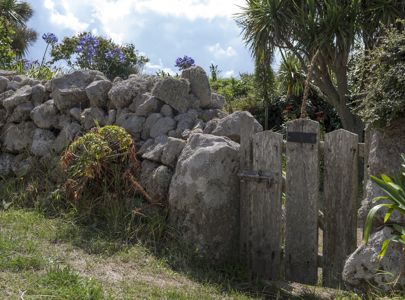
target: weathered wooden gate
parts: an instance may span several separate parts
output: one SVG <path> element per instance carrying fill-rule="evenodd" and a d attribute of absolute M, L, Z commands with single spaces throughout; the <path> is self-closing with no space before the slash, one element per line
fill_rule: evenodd
<path fill-rule="evenodd" d="M 283 135 L 270 131 L 266 131 L 254 134 L 254 122 L 247 118 L 242 121 L 241 132 L 241 212 L 240 216 L 241 226 L 240 247 L 242 260 L 247 264 L 252 276 L 272 280 L 284 279 L 309 284 L 316 284 L 318 280 L 318 268 L 322 268 L 322 278 L 324 286 L 337 287 L 341 284 L 341 275 L 345 260 L 356 248 L 357 216 L 358 167 L 359 144 L 357 135 L 344 130 L 338 130 L 325 135 L 325 142 L 320 141 L 319 123 L 304 118 L 287 123 L 287 140 L 283 141 Z M 319 240 L 319 232 L 323 232 L 323 243 Z M 285 177 L 282 175 L 285 168 Z"/>

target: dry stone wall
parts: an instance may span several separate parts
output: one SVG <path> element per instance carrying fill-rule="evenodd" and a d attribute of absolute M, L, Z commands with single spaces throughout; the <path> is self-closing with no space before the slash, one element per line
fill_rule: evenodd
<path fill-rule="evenodd" d="M 247 112 L 238 112 L 228 115 L 223 111 L 224 97 L 211 92 L 208 78 L 204 70 L 197 66 L 184 70 L 179 78 L 133 74 L 126 80 L 116 78 L 112 83 L 99 71 L 81 70 L 44 82 L 0 70 L 0 127 L 1 133 L 0 176 L 21 176 L 28 173 L 37 159 L 51 166 L 67 146 L 77 137 L 97 126 L 116 124 L 126 129 L 135 140 L 142 168 L 140 180 L 145 189 L 154 199 L 170 205 L 171 223 L 182 230 L 187 241 L 196 244 L 201 252 L 221 260 L 235 256 L 238 232 L 239 198 L 239 181 L 237 175 L 239 168 L 239 154 L 240 124 L 242 115 L 254 116 Z M 256 121 L 256 131 L 262 131 L 261 125 Z M 210 233 L 215 233 L 214 239 Z"/>

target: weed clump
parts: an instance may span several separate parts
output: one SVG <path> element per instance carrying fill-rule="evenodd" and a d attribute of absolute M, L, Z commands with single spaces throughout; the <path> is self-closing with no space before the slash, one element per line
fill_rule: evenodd
<path fill-rule="evenodd" d="M 83 136 L 76 139 L 61 156 L 61 164 L 67 178 L 64 187 L 67 199 L 72 205 L 83 222 L 88 224 L 100 226 L 107 226 L 109 230 L 118 233 L 126 230 L 130 223 L 134 222 L 135 215 L 142 211 L 142 207 L 148 205 L 152 200 L 136 180 L 140 169 L 139 163 L 136 157 L 135 145 L 131 137 L 123 128 L 116 126 L 107 126 L 95 128 Z"/>

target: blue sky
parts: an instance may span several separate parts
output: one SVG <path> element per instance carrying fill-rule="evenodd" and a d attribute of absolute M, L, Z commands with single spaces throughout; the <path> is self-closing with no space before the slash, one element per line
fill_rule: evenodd
<path fill-rule="evenodd" d="M 134 43 L 137 49 L 149 57 L 150 61 L 144 71 L 151 74 L 161 69 L 167 72 L 176 72 L 174 65 L 176 57 L 185 55 L 192 56 L 198 64 L 208 71 L 211 63 L 217 64 L 222 72 L 221 77 L 236 76 L 240 73 L 253 71 L 254 66 L 249 52 L 242 40 L 240 34 L 240 29 L 234 21 L 234 14 L 240 10 L 239 6 L 244 4 L 246 0 L 28 0 L 35 12 L 28 25 L 39 33 L 39 40 L 30 48 L 29 59 L 41 59 L 46 44 L 40 37 L 45 32 L 53 32 L 60 38 L 83 31 L 91 31 L 96 34 L 111 38 L 118 43 Z"/>

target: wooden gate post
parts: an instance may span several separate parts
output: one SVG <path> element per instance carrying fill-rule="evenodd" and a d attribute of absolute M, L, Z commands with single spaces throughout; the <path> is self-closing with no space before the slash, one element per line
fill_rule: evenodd
<path fill-rule="evenodd" d="M 252 241 L 250 251 L 252 276 L 269 280 L 277 280 L 280 278 L 281 256 L 281 239 L 282 221 L 281 217 L 282 211 L 281 195 L 282 189 L 282 157 L 283 135 L 269 131 L 254 134 L 253 141 L 253 164 L 251 198 L 251 209 Z"/>
<path fill-rule="evenodd" d="M 285 257 L 286 279 L 292 281 L 313 285 L 317 283 L 318 232 L 317 220 L 318 216 L 319 178 L 319 123 L 317 122 L 305 119 L 299 119 L 287 123 L 286 168 L 286 228 Z"/>
<path fill-rule="evenodd" d="M 346 259 L 356 248 L 357 238 L 357 205 L 358 183 L 358 136 L 345 130 L 341 129 L 330 133 L 325 136 L 325 145 L 324 152 L 325 162 L 324 185 L 324 227 L 323 282 L 324 286 L 338 288 L 342 283 L 342 273 Z"/>
<path fill-rule="evenodd" d="M 251 235 L 250 212 L 250 197 L 251 193 L 249 187 L 251 183 L 242 178 L 241 177 L 240 188 L 240 259 L 242 264 L 250 266 L 248 254 L 249 243 Z M 243 115 L 241 120 L 240 141 L 240 172 L 251 170 L 253 157 L 252 144 L 252 137 L 254 133 L 254 119 Z"/>

